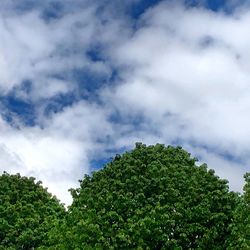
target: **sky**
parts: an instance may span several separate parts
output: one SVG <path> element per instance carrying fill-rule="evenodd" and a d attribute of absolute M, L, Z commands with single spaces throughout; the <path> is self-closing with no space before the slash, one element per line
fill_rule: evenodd
<path fill-rule="evenodd" d="M 142 142 L 148 145 L 159 143 L 182 146 L 201 162 L 205 162 L 222 178 L 229 179 L 230 190 L 241 191 L 244 183 L 243 174 L 250 170 L 250 35 L 249 31 L 250 13 L 249 1 L 217 0 L 210 1 L 180 0 L 175 1 L 145 0 L 110 1 L 106 0 L 46 0 L 42 1 L 22 0 L 1 0 L 0 10 L 0 172 L 6 171 L 12 174 L 19 173 L 28 176 L 33 176 L 42 181 L 45 187 L 67 205 L 72 201 L 68 189 L 78 187 L 78 181 L 85 175 L 99 169 L 115 155 L 133 149 L 136 142 Z"/>

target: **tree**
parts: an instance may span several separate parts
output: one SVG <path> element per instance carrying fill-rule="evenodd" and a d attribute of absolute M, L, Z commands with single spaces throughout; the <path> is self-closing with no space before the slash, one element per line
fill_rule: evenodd
<path fill-rule="evenodd" d="M 243 249 L 246 250 L 250 249 L 250 173 L 246 173 L 244 176 L 245 180 L 245 184 L 243 189 L 244 193 L 239 197 L 239 201 L 237 206 L 234 212 L 233 220 L 231 224 L 231 237 L 229 238 L 228 249 L 233 250 L 239 250 Z"/>
<path fill-rule="evenodd" d="M 52 229 L 59 219 L 64 216 L 65 210 L 62 204 L 54 197 L 43 188 L 40 181 L 35 182 L 35 178 L 31 177 L 29 178 L 20 176 L 20 174 L 10 175 L 5 172 L 0 177 L 0 249 L 18 250 L 21 249 L 36 249 L 41 246 L 50 246 L 50 240 L 48 237 L 48 232 Z"/>
<path fill-rule="evenodd" d="M 229 235 L 229 227 L 237 201 L 237 195 L 228 189 L 227 181 L 220 179 L 215 175 L 213 170 L 209 170 L 205 164 L 199 166 L 195 165 L 196 159 L 180 147 L 165 146 L 160 144 L 150 147 L 137 142 L 135 149 L 122 155 L 118 155 L 101 170 L 94 172 L 92 176 L 85 175 L 78 189 L 72 189 L 73 202 L 66 217 L 65 223 L 59 249 L 226 249 Z"/>

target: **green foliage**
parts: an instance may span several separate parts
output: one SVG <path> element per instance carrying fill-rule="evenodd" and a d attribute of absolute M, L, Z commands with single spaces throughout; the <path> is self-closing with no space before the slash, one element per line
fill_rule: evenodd
<path fill-rule="evenodd" d="M 160 144 L 153 146 L 146 146 L 138 142 L 135 149 L 122 155 L 118 155 L 101 170 L 94 173 L 91 177 L 86 175 L 80 183 L 80 188 L 71 190 L 73 198 L 73 203 L 69 210 L 64 223 L 58 229 L 61 233 L 60 244 L 55 249 L 174 249 L 227 249 L 230 233 L 228 226 L 232 220 L 233 211 L 238 199 L 236 194 L 229 192 L 227 182 L 218 178 L 212 170 L 208 170 L 206 165 L 196 166 L 196 159 L 190 157 L 190 154 L 179 147 L 175 148 L 170 146 L 166 147 Z"/>
<path fill-rule="evenodd" d="M 250 173 L 246 173 L 244 176 L 245 180 L 244 192 L 242 196 L 239 199 L 238 205 L 234 212 L 234 216 L 233 221 L 231 225 L 231 228 L 232 234 L 229 240 L 229 245 L 228 249 L 235 250 L 239 250 L 243 249 L 245 250 L 250 249 Z"/>
<path fill-rule="evenodd" d="M 51 243 L 48 237 L 48 233 L 54 226 L 58 222 L 59 218 L 63 217 L 65 212 L 64 208 L 55 197 L 53 197 L 41 186 L 41 182 L 35 182 L 35 178 L 31 177 L 29 178 L 20 176 L 19 174 L 15 175 L 10 175 L 4 172 L 0 177 L 0 249 L 12 250 L 13 249 L 17 250 L 22 249 L 36 249 L 41 246 L 49 246 Z"/>

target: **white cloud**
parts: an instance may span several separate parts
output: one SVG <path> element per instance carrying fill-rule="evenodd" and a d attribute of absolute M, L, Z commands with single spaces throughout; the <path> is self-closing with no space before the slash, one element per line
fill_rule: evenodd
<path fill-rule="evenodd" d="M 34 176 L 43 181 L 45 186 L 62 201 L 69 205 L 71 199 L 67 190 L 78 185 L 77 180 L 82 178 L 85 173 L 89 173 L 89 154 L 98 155 L 98 145 L 95 141 L 104 137 L 113 132 L 106 120 L 105 113 L 95 106 L 85 102 L 81 102 L 71 107 L 66 108 L 60 113 L 56 114 L 52 117 L 42 121 L 43 128 L 37 127 L 23 127 L 20 129 L 13 128 L 1 120 L 1 130 L 0 145 L 1 163 L 0 161 L 1 171 L 7 171 L 13 173 L 19 172 L 24 175 Z"/>
<path fill-rule="evenodd" d="M 104 64 L 100 62 L 92 62 L 85 54 L 95 43 L 97 39 L 94 34 L 101 28 L 102 24 L 95 15 L 95 8 L 89 7 L 80 11 L 66 14 L 60 19 L 49 22 L 43 19 L 37 9 L 27 13 L 18 14 L 2 15 L 0 19 L 0 32 L 1 36 L 0 47 L 0 88 L 2 93 L 7 93 L 15 86 L 20 85 L 24 80 L 28 79 L 33 82 L 34 88 L 31 94 L 32 98 L 36 98 L 55 95 L 59 93 L 71 90 L 73 86 L 73 81 L 70 88 L 68 82 L 72 79 L 61 80 L 59 89 L 58 87 L 58 81 L 53 80 L 53 76 L 66 74 L 69 78 L 69 72 L 74 69 L 85 69 L 90 70 L 96 74 L 109 74 L 109 68 Z"/>
<path fill-rule="evenodd" d="M 64 202 L 69 203 L 70 197 L 66 190 L 77 185 L 77 180 L 90 171 L 90 161 L 94 158 L 107 155 L 104 151 L 132 147 L 137 140 L 151 145 L 157 142 L 169 144 L 181 142 L 193 155 L 198 155 L 221 176 L 230 180 L 231 186 L 234 190 L 240 190 L 243 180 L 242 176 L 248 169 L 244 163 L 250 163 L 249 151 L 250 121 L 248 114 L 250 106 L 249 78 L 250 56 L 248 49 L 250 38 L 248 31 L 250 12 L 243 9 L 231 16 L 202 9 L 192 8 L 187 9 L 180 5 L 170 5 L 164 2 L 147 11 L 135 25 L 131 20 L 117 18 L 110 14 L 109 9 L 97 15 L 95 4 L 84 8 L 71 9 L 60 18 L 50 21 L 41 18 L 41 14 L 37 9 L 16 14 L 13 10 L 0 17 L 0 84 L 1 94 L 5 94 L 26 79 L 32 80 L 32 90 L 28 94 L 18 90 L 17 96 L 31 100 L 35 104 L 40 98 L 49 99 L 59 93 L 65 93 L 76 90 L 76 83 L 69 77 L 59 78 L 53 76 L 77 69 L 84 69 L 96 74 L 110 75 L 111 67 L 118 68 L 118 76 L 115 84 L 108 85 L 97 93 L 100 102 L 90 101 L 81 101 L 46 117 L 42 110 L 37 111 L 37 122 L 35 127 L 25 127 L 15 118 L 19 128 L 15 128 L 0 119 L 0 162 L 1 170 L 35 176 L 43 181 L 46 186 Z M 100 52 L 107 62 L 92 62 L 85 53 L 94 46 L 100 46 Z M 243 162 L 237 162 L 226 159 L 223 153 L 230 153 Z M 110 119 L 117 111 L 120 115 L 117 121 Z M 10 9 L 12 5 L 5 2 L 5 8 Z M 76 2 L 84 5 L 85 0 Z"/>
<path fill-rule="evenodd" d="M 158 129 L 160 136 L 167 143 L 172 143 L 178 139 L 185 142 L 193 142 L 216 149 L 214 153 L 206 154 L 205 161 L 213 163 L 210 167 L 215 168 L 222 174 L 227 162 L 229 174 L 224 174 L 237 186 L 235 182 L 242 183 L 242 179 L 237 179 L 233 173 L 237 168 L 229 161 L 224 161 L 223 166 L 219 167 L 213 165 L 220 160 L 210 160 L 217 157 L 223 162 L 223 157 L 218 155 L 222 152 L 228 152 L 249 162 L 249 156 L 250 120 L 248 115 L 250 102 L 249 68 L 250 56 L 248 52 L 248 46 L 250 37 L 247 31 L 250 17 L 250 11 L 242 11 L 232 16 L 197 8 L 187 9 L 180 5 L 172 5 L 163 3 L 151 9 L 143 16 L 138 29 L 131 38 L 124 41 L 111 52 L 111 57 L 118 65 L 126 66 L 126 70 L 123 74 L 123 83 L 110 90 L 110 89 L 104 91 L 105 100 L 110 100 L 111 104 L 123 114 L 143 114 L 149 127 L 154 131 Z M 237 172 L 242 173 L 242 165 Z"/>
<path fill-rule="evenodd" d="M 85 53 L 94 46 L 99 38 L 95 35 L 104 31 L 103 23 L 95 13 L 97 6 L 86 4 L 86 8 L 69 8 L 62 18 L 49 21 L 42 18 L 39 8 L 28 11 L 16 11 L 14 2 L 6 2 L 1 6 L 0 31 L 1 36 L 0 45 L 0 86 L 1 96 L 7 95 L 16 87 L 21 86 L 22 81 L 28 79 L 32 82 L 31 91 L 26 92 L 21 88 L 15 88 L 15 95 L 19 98 L 25 99 L 39 107 L 41 98 L 46 101 L 60 93 L 65 93 L 77 90 L 77 84 L 71 76 L 71 71 L 77 69 L 90 71 L 94 75 L 103 75 L 110 74 L 109 66 L 101 62 L 92 62 Z M 68 205 L 71 199 L 67 189 L 77 186 L 77 180 L 82 178 L 85 173 L 89 173 L 89 167 L 90 156 L 98 155 L 102 142 L 112 131 L 111 125 L 107 122 L 109 111 L 94 104 L 82 101 L 55 113 L 50 113 L 49 117 L 44 116 L 44 110 L 46 103 L 39 109 L 35 107 L 36 114 L 36 127 L 25 127 L 20 121 L 18 115 L 13 116 L 13 123 L 18 126 L 12 127 L 0 118 L 0 170 L 14 173 L 19 172 L 24 175 L 31 175 L 42 181 L 49 190 Z M 84 1 L 77 1 L 76 5 L 84 5 Z M 5 107 L 2 112 L 7 112 Z M 106 40 L 110 39 L 106 36 Z"/>

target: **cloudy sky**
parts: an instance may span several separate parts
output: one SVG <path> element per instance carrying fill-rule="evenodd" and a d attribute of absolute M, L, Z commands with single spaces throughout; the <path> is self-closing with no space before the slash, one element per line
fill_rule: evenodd
<path fill-rule="evenodd" d="M 219 176 L 228 179 L 232 190 L 241 191 L 243 183 L 243 174 L 250 169 L 250 34 L 249 30 L 250 16 L 250 1 L 224 1 L 220 0 L 200 1 L 118 0 L 114 1 L 102 0 L 45 0 L 41 1 L 25 0 L 1 0 L 0 13 L 0 170 L 34 177 L 43 181 L 44 185 L 64 203 L 69 204 L 71 199 L 67 189 L 78 186 L 78 181 L 85 174 L 98 169 L 114 155 L 132 149 L 137 141 L 149 144 L 159 143 L 180 145 L 214 169 Z"/>

